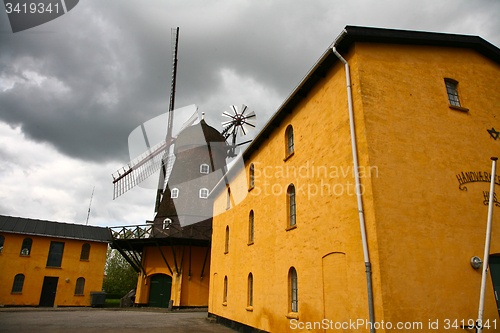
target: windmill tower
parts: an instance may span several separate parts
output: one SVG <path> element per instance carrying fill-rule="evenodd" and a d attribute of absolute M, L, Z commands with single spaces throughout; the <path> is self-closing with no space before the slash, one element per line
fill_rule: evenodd
<path fill-rule="evenodd" d="M 196 124 L 197 112 L 183 125 L 178 135 L 173 134 L 173 121 L 177 59 L 178 27 L 174 34 L 172 82 L 166 138 L 151 148 L 143 125 L 137 131 L 143 133 L 147 148 L 146 152 L 128 164 L 113 175 L 114 199 L 135 186 L 160 169 L 155 208 L 155 217 L 153 221 L 147 221 L 146 225 L 117 227 L 110 228 L 113 235 L 112 246 L 118 250 L 139 274 L 136 302 L 140 304 L 160 307 L 167 306 L 171 301 L 173 306 L 208 306 L 208 279 L 203 279 L 210 265 L 209 253 L 211 246 L 213 207 L 213 199 L 209 195 L 211 190 L 225 177 L 227 171 L 226 158 L 236 156 L 236 147 L 249 142 L 237 143 L 237 134 L 244 135 L 255 126 L 254 119 L 256 115 L 243 105 L 240 113 L 235 106 L 231 107 L 232 112 L 224 112 L 224 116 L 230 119 L 223 123 L 224 129 L 222 133 L 207 124 L 204 117 Z"/>

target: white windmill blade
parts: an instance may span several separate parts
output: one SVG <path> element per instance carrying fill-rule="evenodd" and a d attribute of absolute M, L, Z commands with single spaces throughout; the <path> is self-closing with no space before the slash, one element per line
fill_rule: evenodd
<path fill-rule="evenodd" d="M 235 115 L 233 115 L 229 113 L 226 111 L 225 110 L 222 114 L 223 116 L 233 119 Z"/>
<path fill-rule="evenodd" d="M 234 105 L 232 105 L 230 106 L 233 111 L 235 114 L 236 115 L 238 115 L 238 111 L 236 106 Z"/>
<path fill-rule="evenodd" d="M 246 105 L 242 104 L 241 113 L 239 114 L 243 115 L 244 115 L 244 114 L 248 108 Z"/>
<path fill-rule="evenodd" d="M 234 121 L 232 120 L 227 120 L 229 121 L 225 121 L 221 123 L 223 127 L 227 127 L 227 126 L 235 124 L 234 123 Z"/>
<path fill-rule="evenodd" d="M 247 116 L 246 114 L 245 119 L 254 118 L 256 117 L 256 115 L 254 111 L 250 112 Z"/>

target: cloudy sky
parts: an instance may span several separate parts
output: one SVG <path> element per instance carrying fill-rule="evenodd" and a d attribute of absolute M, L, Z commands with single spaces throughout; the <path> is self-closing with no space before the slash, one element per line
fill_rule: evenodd
<path fill-rule="evenodd" d="M 233 105 L 247 104 L 258 116 L 258 132 L 311 67 L 346 25 L 354 25 L 479 35 L 496 46 L 500 46 L 500 0 L 278 0 L 254 1 L 224 0 L 141 0 L 82 0 L 70 12 L 46 24 L 13 34 L 4 7 L 0 5 L 0 214 L 85 224 L 92 191 L 95 187 L 89 224 L 107 226 L 138 224 L 153 218 L 155 191 L 138 187 L 113 201 L 112 173 L 129 162 L 128 135 L 140 124 L 168 111 L 171 74 L 171 28 L 180 26 L 176 108 L 196 103 L 200 112 L 205 112 L 208 123 L 220 129 L 221 113 Z"/>

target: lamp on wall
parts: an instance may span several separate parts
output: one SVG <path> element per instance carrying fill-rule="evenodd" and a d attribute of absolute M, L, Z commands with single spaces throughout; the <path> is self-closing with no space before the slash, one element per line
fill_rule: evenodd
<path fill-rule="evenodd" d="M 68 283 L 69 283 L 70 279 L 69 281 L 69 278 L 66 278 L 65 282 Z"/>
<path fill-rule="evenodd" d="M 482 261 L 479 257 L 475 256 L 474 256 L 470 259 L 470 263 L 473 268 L 477 270 L 480 268 L 483 262 Z"/>

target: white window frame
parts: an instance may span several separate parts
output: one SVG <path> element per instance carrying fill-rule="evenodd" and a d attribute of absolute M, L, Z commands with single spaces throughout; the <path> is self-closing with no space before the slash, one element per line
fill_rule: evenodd
<path fill-rule="evenodd" d="M 178 188 L 174 188 L 172 189 L 171 190 L 171 199 L 178 198 L 179 196 L 179 190 Z"/>
<path fill-rule="evenodd" d="M 201 164 L 200 167 L 200 173 L 205 174 L 209 174 L 210 172 L 210 166 L 207 164 Z M 206 169 L 206 171 L 203 170 Z"/>
<path fill-rule="evenodd" d="M 207 199 L 209 194 L 209 190 L 206 188 L 202 188 L 201 190 L 200 188 L 199 194 L 199 198 L 206 199 Z"/>

